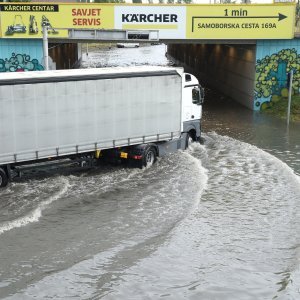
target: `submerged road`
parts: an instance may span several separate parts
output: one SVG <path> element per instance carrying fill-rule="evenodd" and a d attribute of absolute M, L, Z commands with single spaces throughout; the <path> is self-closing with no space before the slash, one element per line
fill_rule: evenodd
<path fill-rule="evenodd" d="M 207 90 L 208 97 L 204 107 L 203 129 L 204 145 L 194 144 L 186 151 L 179 151 L 159 160 L 152 168 L 141 170 L 118 167 L 107 167 L 87 172 L 30 179 L 11 184 L 0 192 L 0 299 L 159 299 L 294 299 L 300 299 L 300 203 L 300 126 L 292 123 L 288 131 L 284 121 L 254 113 Z M 135 49 L 105 49 L 89 54 L 84 66 L 155 64 L 171 64 L 164 55 L 165 45 L 139 47 Z"/>

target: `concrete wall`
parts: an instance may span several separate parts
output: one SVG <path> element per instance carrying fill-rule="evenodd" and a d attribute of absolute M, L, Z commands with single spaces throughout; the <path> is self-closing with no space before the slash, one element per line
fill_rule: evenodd
<path fill-rule="evenodd" d="M 209 86 L 220 91 L 248 108 L 253 109 L 253 105 L 255 76 L 255 61 L 256 45 L 236 45 L 192 44 L 183 45 L 179 44 L 168 45 L 168 54 L 184 64 L 186 70 L 191 72 L 197 76 L 200 81 Z"/>
<path fill-rule="evenodd" d="M 13 39 L 0 39 L 0 72 L 30 71 L 35 70 L 43 70 L 42 61 L 43 53 L 42 40 L 35 40 Z"/>

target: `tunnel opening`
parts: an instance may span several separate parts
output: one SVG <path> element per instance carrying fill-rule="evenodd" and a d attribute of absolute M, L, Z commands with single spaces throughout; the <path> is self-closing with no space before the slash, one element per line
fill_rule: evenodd
<path fill-rule="evenodd" d="M 223 99 L 229 98 L 252 110 L 254 106 L 255 64 L 256 66 L 256 44 L 206 44 L 168 44 L 168 55 L 174 60 L 176 64 L 183 66 L 186 71 L 192 73 L 197 76 L 200 82 L 210 90 L 217 91 L 220 95 L 224 95 Z"/>
<path fill-rule="evenodd" d="M 79 59 L 80 55 L 79 48 L 77 43 L 49 43 L 49 55 L 51 59 L 50 69 L 58 69 L 56 70 L 65 69 L 70 69 L 78 66 L 80 62 Z"/>

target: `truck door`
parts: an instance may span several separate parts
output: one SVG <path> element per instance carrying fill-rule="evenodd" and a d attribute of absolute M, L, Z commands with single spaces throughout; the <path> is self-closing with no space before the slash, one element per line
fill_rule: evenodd
<path fill-rule="evenodd" d="M 183 122 L 202 119 L 201 118 L 202 114 L 202 107 L 203 106 L 198 103 L 193 103 L 193 90 L 194 88 L 198 88 L 199 86 L 198 80 L 192 75 L 186 73 L 184 82 L 183 87 L 183 103 L 182 116 L 182 120 Z"/>

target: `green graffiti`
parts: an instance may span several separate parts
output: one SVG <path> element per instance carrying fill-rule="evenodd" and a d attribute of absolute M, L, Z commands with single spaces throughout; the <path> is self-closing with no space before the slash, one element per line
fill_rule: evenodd
<path fill-rule="evenodd" d="M 5 58 L 6 59 L 0 59 L 0 72 L 14 72 L 29 71 L 33 71 L 44 70 L 44 68 L 39 62 L 36 58 L 31 60 L 30 55 L 24 54 L 18 54 L 12 53 L 12 55 L 9 59 Z"/>
<path fill-rule="evenodd" d="M 300 56 L 297 52 L 297 50 L 293 48 L 294 49 L 283 49 L 277 53 L 271 54 L 273 55 L 268 55 L 261 59 L 257 60 L 256 66 L 256 70 L 255 87 L 254 86 L 255 94 L 255 98 L 260 101 L 255 103 L 257 107 L 261 104 L 260 108 L 264 110 L 272 107 L 272 103 L 269 103 L 270 100 L 275 99 L 274 96 L 286 97 L 288 81 L 288 73 L 293 72 L 293 84 L 292 82 L 293 93 L 297 94 L 299 93 L 300 71 L 299 73 L 300 63 Z"/>

